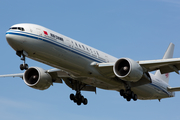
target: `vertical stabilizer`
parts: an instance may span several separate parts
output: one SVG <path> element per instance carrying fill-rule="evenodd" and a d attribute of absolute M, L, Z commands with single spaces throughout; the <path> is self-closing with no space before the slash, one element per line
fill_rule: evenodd
<path fill-rule="evenodd" d="M 163 57 L 163 59 L 173 58 L 171 57 L 173 57 L 174 47 L 175 45 L 172 43 L 171 42 Z M 169 73 L 163 74 L 161 74 L 160 70 L 157 70 L 155 74 L 156 77 L 163 80 L 168 83 L 169 81 Z"/>

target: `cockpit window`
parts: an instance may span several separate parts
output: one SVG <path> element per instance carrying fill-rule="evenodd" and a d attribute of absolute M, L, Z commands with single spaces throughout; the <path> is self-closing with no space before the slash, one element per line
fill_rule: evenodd
<path fill-rule="evenodd" d="M 11 27 L 10 30 L 18 30 L 25 31 L 23 27 Z"/>

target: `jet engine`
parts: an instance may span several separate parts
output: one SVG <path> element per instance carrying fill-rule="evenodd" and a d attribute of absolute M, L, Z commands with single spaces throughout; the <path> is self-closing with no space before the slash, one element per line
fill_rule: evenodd
<path fill-rule="evenodd" d="M 34 88 L 35 89 L 44 90 L 49 88 L 50 86 L 51 84 L 52 86 L 52 79 L 50 75 L 48 74 L 50 73 L 45 73 L 47 72 L 43 69 L 38 67 L 32 67 L 27 70 L 25 72 L 23 77 L 24 81 L 26 84 L 27 85 L 30 87 Z"/>
<path fill-rule="evenodd" d="M 118 60 L 117 60 L 113 67 L 113 70 L 116 76 L 125 81 L 136 82 L 140 80 L 142 78 L 143 74 L 143 70 L 142 68 L 138 63 L 131 59 L 127 58 L 122 58 Z"/>

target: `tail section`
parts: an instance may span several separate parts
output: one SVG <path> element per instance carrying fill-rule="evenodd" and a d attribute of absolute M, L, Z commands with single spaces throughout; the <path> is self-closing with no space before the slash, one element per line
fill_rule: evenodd
<path fill-rule="evenodd" d="M 163 59 L 173 58 L 171 57 L 173 57 L 174 47 L 175 45 L 172 43 L 171 42 L 163 57 Z M 157 70 L 155 74 L 156 77 L 163 80 L 167 83 L 169 83 L 169 73 L 163 74 L 161 74 L 160 70 Z"/>

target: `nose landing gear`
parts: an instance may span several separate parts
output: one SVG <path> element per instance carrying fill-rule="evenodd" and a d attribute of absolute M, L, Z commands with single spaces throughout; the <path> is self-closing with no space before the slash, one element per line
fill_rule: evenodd
<path fill-rule="evenodd" d="M 17 51 L 16 54 L 20 57 L 21 57 L 22 62 L 23 60 L 23 64 L 20 64 L 20 69 L 23 70 L 27 70 L 28 68 L 28 64 L 25 63 L 26 58 L 25 57 L 29 55 L 24 51 Z"/>
<path fill-rule="evenodd" d="M 20 64 L 20 69 L 23 70 L 27 70 L 28 68 L 28 64 L 25 63 L 25 55 L 22 55 L 21 61 L 22 60 L 23 60 L 23 64 Z"/>

